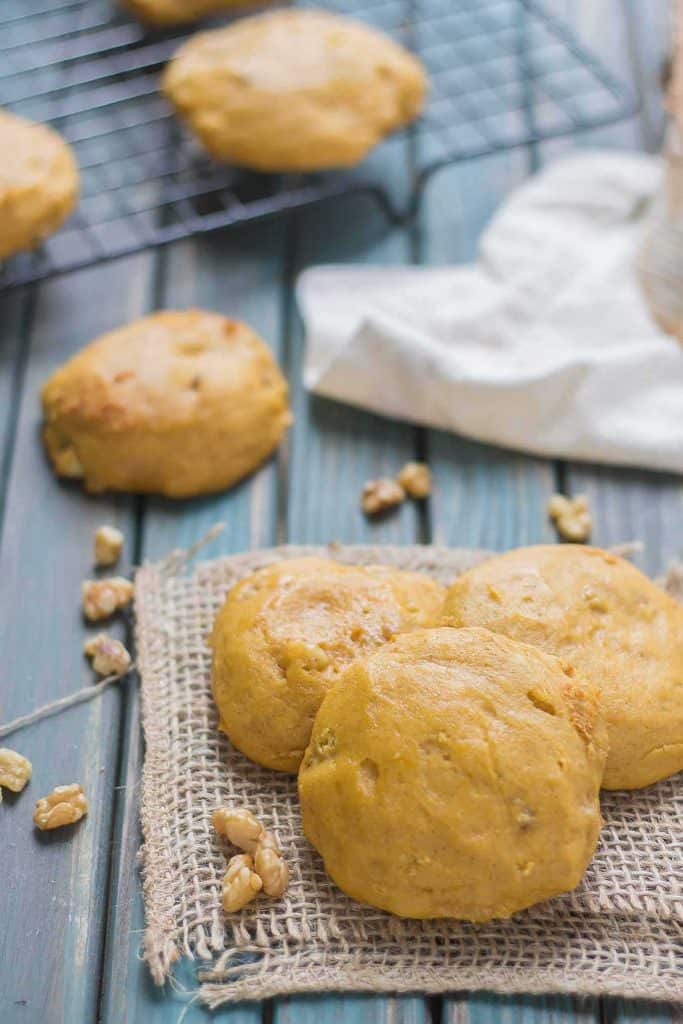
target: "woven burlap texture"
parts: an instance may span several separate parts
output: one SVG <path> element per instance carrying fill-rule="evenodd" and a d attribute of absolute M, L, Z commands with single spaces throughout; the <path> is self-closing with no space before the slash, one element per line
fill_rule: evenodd
<path fill-rule="evenodd" d="M 468 990 L 597 993 L 665 999 L 683 998 L 682 792 L 679 777 L 635 793 L 603 793 L 605 825 L 594 859 L 579 889 L 505 920 L 477 926 L 452 921 L 410 922 L 355 903 L 334 886 L 302 833 L 295 778 L 258 767 L 234 750 L 219 730 L 210 687 L 210 653 L 206 642 L 215 614 L 231 585 L 252 570 L 286 557 L 317 554 L 356 564 L 380 563 L 426 572 L 445 583 L 486 556 L 481 552 L 424 547 L 333 547 L 285 547 L 215 560 L 184 576 L 182 558 L 140 568 L 136 581 L 137 641 L 146 750 L 141 793 L 141 813 L 144 843 L 141 857 L 146 913 L 145 956 L 155 980 L 161 984 L 180 955 L 206 961 L 199 972 L 201 996 L 208 1005 L 313 990 L 423 991 Z M 224 803 L 250 807 L 278 837 L 291 869 L 291 885 L 282 900 L 259 899 L 237 915 L 225 916 L 221 906 L 221 884 L 229 852 L 210 827 L 211 811 Z M 672 574 L 671 586 L 681 586 L 680 575 Z"/>

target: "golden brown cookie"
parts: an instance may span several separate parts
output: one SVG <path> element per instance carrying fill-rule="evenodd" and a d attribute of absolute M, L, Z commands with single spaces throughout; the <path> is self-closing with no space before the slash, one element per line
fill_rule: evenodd
<path fill-rule="evenodd" d="M 191 22 L 203 16 L 221 11 L 255 6 L 256 0 L 121 0 L 122 4 L 141 20 L 154 25 L 167 25 Z"/>
<path fill-rule="evenodd" d="M 442 628 L 409 632 L 366 658 L 356 660 L 324 698 L 298 778 L 305 834 L 319 852 L 332 879 L 352 898 L 409 918 L 453 917 L 477 922 L 506 916 L 578 885 L 596 847 L 600 827 L 599 792 L 607 746 L 606 733 L 594 692 L 566 675 L 560 662 L 538 650 L 484 630 Z"/>
<path fill-rule="evenodd" d="M 157 312 L 97 338 L 55 372 L 43 388 L 44 442 L 57 475 L 83 479 L 86 490 L 94 493 L 108 490 L 156 493 L 181 498 L 225 489 L 252 471 L 275 449 L 291 419 L 287 401 L 287 385 L 267 346 L 247 325 L 207 311 Z"/>
<path fill-rule="evenodd" d="M 0 163 L 0 260 L 21 250 L 32 248 L 57 229 L 72 210 L 77 200 L 78 186 L 78 169 L 71 147 L 50 127 L 20 118 L 6 110 L 0 109 L 0 150 L 3 154 Z"/>
<path fill-rule="evenodd" d="M 490 560 L 462 575 L 450 589 L 444 610 L 449 622 L 461 626 L 482 626 L 541 648 L 569 662 L 583 678 L 600 689 L 609 733 L 610 749 L 603 786 L 609 789 L 633 789 L 645 786 L 683 769 L 683 607 L 628 562 L 600 549 L 581 546 L 550 545 L 518 549 Z"/>
<path fill-rule="evenodd" d="M 313 720 L 327 690 L 355 657 L 373 651 L 401 631 L 437 622 L 446 589 L 426 576 L 379 567 L 350 567 L 326 559 L 304 558 L 280 562 L 252 574 L 233 587 L 216 620 L 211 640 L 213 651 L 212 684 L 220 715 L 220 726 L 239 750 L 258 763 L 281 771 L 296 771 L 309 740 Z"/>
<path fill-rule="evenodd" d="M 319 10 L 278 10 L 240 20 L 229 26 L 195 35 L 182 46 L 163 74 L 163 91 L 205 146 L 217 159 L 269 172 L 302 171 L 354 165 L 387 133 L 413 120 L 422 109 L 427 81 L 420 62 L 392 39 L 367 25 Z"/>

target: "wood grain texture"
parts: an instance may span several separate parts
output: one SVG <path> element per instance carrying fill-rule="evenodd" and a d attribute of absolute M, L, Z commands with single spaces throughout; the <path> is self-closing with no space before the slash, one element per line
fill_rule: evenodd
<path fill-rule="evenodd" d="M 25 292 L 20 295 L 10 294 L 0 297 L 0 532 L 3 519 L 5 494 L 13 457 L 15 432 L 19 409 L 19 402 L 27 358 L 27 336 L 33 312 L 34 304 L 29 294 Z"/>
<path fill-rule="evenodd" d="M 359 1024 L 430 1024 L 431 1019 L 427 1000 L 420 998 L 401 997 L 393 998 L 381 995 L 322 995 L 318 996 L 306 996 L 276 1001 L 274 1020 L 281 1024 Z"/>
<path fill-rule="evenodd" d="M 429 517 L 432 539 L 439 543 L 504 550 L 511 547 L 552 540 L 546 514 L 546 502 L 555 485 L 552 463 L 469 441 L 449 433 L 429 431 L 427 435 L 427 448 L 435 482 Z M 421 256 L 425 263 L 450 263 L 475 258 L 478 238 L 502 198 L 525 178 L 529 170 L 528 155 L 519 153 L 444 171 L 431 184 L 424 202 Z M 445 1024 L 481 1024 L 504 1021 L 509 1024 L 541 1024 L 570 1019 L 595 1022 L 600 1018 L 598 1000 L 581 1001 L 565 997 L 538 999 L 515 999 L 486 994 L 475 996 L 458 994 L 444 999 L 443 1018 Z"/>
<path fill-rule="evenodd" d="M 420 538 L 419 509 L 410 501 L 384 518 L 369 521 L 360 510 L 362 486 L 369 478 L 396 474 L 404 462 L 416 456 L 416 432 L 412 427 L 305 393 L 302 382 L 304 339 L 301 321 L 296 310 L 290 306 L 290 376 L 296 420 L 290 441 L 289 482 L 285 515 L 285 539 L 293 543 L 319 543 L 337 539 L 343 542 L 413 543 Z M 397 264 L 410 261 L 412 241 L 407 230 L 391 230 L 369 199 L 355 198 L 318 212 L 314 210 L 300 215 L 294 228 L 292 278 L 309 265 L 330 262 Z M 373 996 L 332 995 L 316 997 L 294 997 L 273 1002 L 274 1024 L 381 1024 L 386 1021 L 401 1024 L 426 1024 L 429 1018 L 428 1003 L 424 998 Z M 403 166 L 388 159 L 382 171 L 397 197 L 407 185 L 409 153 L 403 148 Z"/>
<path fill-rule="evenodd" d="M 426 436 L 426 448 L 434 474 L 435 486 L 430 503 L 431 538 L 432 542 L 502 550 L 512 546 L 539 541 L 550 536 L 545 515 L 545 501 L 553 486 L 553 468 L 549 462 L 475 442 L 444 431 L 429 431 Z M 529 173 L 528 154 L 520 153 L 489 159 L 444 170 L 428 186 L 421 214 L 419 257 L 427 264 L 451 264 L 475 260 L 481 234 L 504 197 L 523 181 Z"/>
<path fill-rule="evenodd" d="M 0 465 L 5 465 L 6 503 L 0 546 L 0 639 L 4 652 L 0 713 L 4 719 L 71 690 L 92 677 L 80 654 L 84 629 L 77 611 L 80 580 L 88 570 L 91 533 L 103 520 L 119 523 L 142 557 L 155 558 L 194 541 L 219 518 L 228 528 L 204 553 L 206 557 L 271 544 L 277 540 L 411 542 L 419 539 L 500 549 L 551 538 L 544 503 L 555 482 L 551 464 L 434 431 L 426 432 L 306 395 L 300 383 L 304 339 L 290 290 L 296 271 L 313 262 L 342 261 L 447 263 L 472 258 L 480 232 L 502 197 L 525 177 L 530 165 L 524 152 L 444 171 L 432 181 L 416 231 L 391 231 L 370 200 L 357 197 L 292 218 L 174 247 L 167 255 L 136 258 L 52 283 L 25 297 L 0 297 Z M 25 795 L 6 799 L 0 811 L 0 860 L 10 884 L 0 892 L 0 1016 L 1 1024 L 175 1024 L 195 986 L 193 965 L 180 965 L 176 979 L 186 991 L 155 988 L 138 956 L 144 917 L 134 856 L 139 844 L 137 796 L 142 754 L 136 693 L 130 688 L 20 734 L 11 742 L 34 760 L 34 780 Z M 91 499 L 52 480 L 38 443 L 38 384 L 64 357 L 91 337 L 156 303 L 177 307 L 200 305 L 248 319 L 272 345 L 289 370 L 297 421 L 279 457 L 227 495 L 185 502 Z M 662 125 L 658 79 L 668 17 L 665 0 L 544 0 L 572 21 L 581 35 L 642 92 L 643 114 L 629 123 L 545 146 L 536 154 L 545 161 L 574 145 L 656 146 Z M 568 488 L 588 491 L 596 513 L 595 541 L 604 545 L 639 536 L 648 546 L 638 564 L 655 573 L 683 549 L 683 493 L 678 478 L 582 465 L 565 467 Z M 443 1003 L 443 1022 L 482 1024 L 589 1024 L 600 1016 L 605 1024 L 667 1024 L 682 1017 L 673 1007 L 595 1000 L 505 998 L 456 995 Z M 258 1006 L 225 1007 L 214 1016 L 231 1024 L 318 1024 L 423 1024 L 439 1017 L 441 1000 L 348 995 L 293 998 Z M 424 510 L 412 504 L 373 524 L 359 512 L 360 489 L 369 476 L 392 473 L 418 452 L 427 452 L 435 474 L 436 491 Z M 34 799 L 60 781 L 82 781 L 92 801 L 92 814 L 71 834 L 36 838 L 30 822 Z M 398 201 L 411 179 L 405 143 L 396 142 L 372 159 Z M 191 1003 L 184 1024 L 207 1022 L 214 1017 Z"/>
<path fill-rule="evenodd" d="M 95 1018 L 103 932 L 102 898 L 108 872 L 121 694 L 112 689 L 99 700 L 12 736 L 10 744 L 31 759 L 35 770 L 28 791 L 3 803 L 0 823 L 3 875 L 12 882 L 0 891 L 0 1018 L 4 1024 L 31 1021 L 87 1021 Z M 41 288 L 28 338 L 28 364 L 19 408 L 0 553 L 0 641 L 3 651 L 2 717 L 7 720 L 93 680 L 81 650 L 86 633 L 80 614 L 80 582 L 92 570 L 92 534 L 103 521 L 129 526 L 129 501 L 85 498 L 78 488 L 60 485 L 49 472 L 39 439 L 39 388 L 45 378 L 59 363 L 94 334 L 137 312 L 149 260 L 144 256 L 125 268 L 92 270 Z M 90 815 L 74 829 L 39 836 L 30 821 L 35 799 L 59 784 L 80 781 L 91 801 Z"/>
<path fill-rule="evenodd" d="M 600 9 L 603 31 L 596 23 L 597 9 L 589 0 L 554 0 L 562 6 L 564 16 L 573 19 L 579 28 L 590 34 L 591 44 L 605 62 L 630 84 L 642 103 L 640 114 L 630 122 L 577 140 L 580 144 L 603 145 L 656 149 L 659 145 L 663 121 L 659 71 L 668 48 L 669 10 L 664 0 L 657 0 L 645 6 L 626 0 L 605 0 Z M 569 463 L 564 472 L 568 493 L 588 493 L 595 518 L 593 542 L 605 546 L 637 538 L 644 543 L 644 552 L 635 558 L 636 564 L 652 575 L 661 573 L 670 559 L 683 555 L 683 487 L 680 479 L 636 470 Z M 681 1012 L 665 1005 L 605 999 L 601 1001 L 601 1019 L 612 1024 L 644 1024 L 651 1021 L 664 1023 L 681 1017 Z M 543 146 L 540 155 L 543 161 L 547 155 Z M 604 30 L 608 23 L 613 31 Z"/>
<path fill-rule="evenodd" d="M 123 797 L 117 815 L 118 846 L 116 850 L 102 1000 L 103 1024 L 160 1024 L 175 1021 L 196 989 L 195 968 L 190 964 L 179 965 L 175 986 L 155 987 L 138 955 L 145 921 L 135 857 L 140 841 L 136 792 L 142 764 L 142 741 L 139 728 L 139 710 L 136 698 L 127 709 L 125 724 L 127 739 L 120 784 Z M 281 360 L 283 336 L 282 308 L 285 226 L 282 222 L 255 226 L 233 235 L 179 245 L 162 257 L 157 290 L 158 305 L 179 308 L 198 306 L 248 321 L 271 346 L 277 358 Z M 148 497 L 143 504 L 139 538 L 140 558 L 157 560 L 174 548 L 190 546 L 218 521 L 224 521 L 227 529 L 200 554 L 203 558 L 274 544 L 277 530 L 278 458 L 273 459 L 235 489 L 219 496 L 175 502 Z M 235 1024 L 259 1024 L 262 1014 L 259 1006 L 242 1006 L 222 1009 L 220 1018 Z M 205 1008 L 191 1004 L 185 1019 L 188 1024 L 210 1018 Z"/>

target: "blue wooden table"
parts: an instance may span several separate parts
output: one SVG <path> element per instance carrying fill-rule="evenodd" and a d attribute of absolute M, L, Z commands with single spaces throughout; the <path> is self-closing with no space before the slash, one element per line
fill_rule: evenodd
<path fill-rule="evenodd" d="M 662 126 L 659 74 L 668 36 L 666 0 L 554 0 L 554 6 L 641 96 L 640 115 L 614 128 L 446 169 L 432 181 L 416 223 L 392 230 L 367 197 L 354 196 L 327 207 L 103 266 L 0 298 L 0 721 L 89 683 L 92 675 L 83 658 L 78 589 L 89 569 L 92 532 L 101 522 L 116 522 L 126 534 L 128 565 L 191 543 L 220 518 L 228 527 L 204 554 L 211 556 L 279 542 L 434 542 L 496 549 L 553 539 L 544 512 L 547 496 L 557 488 L 590 494 L 597 524 L 593 539 L 604 546 L 638 537 L 646 543 L 639 564 L 656 574 L 683 549 L 682 481 L 662 475 L 544 461 L 370 416 L 305 394 L 300 381 L 304 342 L 291 291 L 299 269 L 321 261 L 440 264 L 471 259 L 479 236 L 501 198 L 544 162 L 577 144 L 658 148 Z M 155 989 L 139 956 L 143 916 L 135 856 L 138 846 L 137 793 L 142 755 L 137 694 L 130 684 L 15 736 L 12 744 L 34 762 L 34 782 L 25 795 L 6 799 L 0 811 L 0 1023 L 15 1024 L 173 1024 L 182 1012 L 194 983 L 191 966 L 180 966 L 176 988 Z M 202 306 L 248 320 L 270 343 L 289 376 L 296 421 L 280 456 L 231 493 L 203 500 L 176 502 L 128 497 L 91 499 L 54 481 L 45 463 L 38 438 L 40 384 L 61 361 L 97 334 L 154 308 Z M 219 1010 L 214 1016 L 228 1024 L 342 1024 L 461 1024 L 548 1024 L 572 1019 L 592 1024 L 674 1020 L 674 1007 L 591 999 L 497 997 L 456 992 L 442 999 L 344 996 L 295 998 Z M 428 458 L 437 488 L 425 511 L 408 502 L 394 517 L 372 525 L 359 512 L 358 496 L 366 478 L 396 472 L 406 458 Z M 55 783 L 80 781 L 90 797 L 91 813 L 74 834 L 36 835 L 30 823 L 33 800 Z M 416 152 L 409 144 L 394 144 L 375 161 L 398 195 L 409 187 Z M 194 1003 L 187 1011 L 186 1024 L 205 1022 L 211 1015 Z"/>

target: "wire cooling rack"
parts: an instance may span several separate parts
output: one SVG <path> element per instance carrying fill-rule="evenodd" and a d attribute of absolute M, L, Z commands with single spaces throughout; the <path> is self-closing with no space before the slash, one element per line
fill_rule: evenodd
<path fill-rule="evenodd" d="M 370 191 L 395 219 L 414 213 L 424 181 L 441 166 L 616 121 L 632 112 L 634 104 L 626 89 L 580 44 L 565 24 L 542 6 L 542 0 L 318 0 L 316 5 L 363 19 L 393 34 L 421 56 L 431 78 L 430 104 L 413 132 L 416 169 L 413 198 L 402 210 L 395 207 L 372 159 L 352 173 L 278 176 L 249 173 L 213 163 L 184 132 L 158 91 L 159 72 L 189 31 L 150 33 L 116 7 L 115 0 L 4 0 L 0 5 L 0 104 L 23 116 L 52 123 L 74 147 L 81 170 L 81 203 L 66 225 L 37 251 L 9 259 L 0 271 L 0 288 L 16 286 L 173 241 L 359 190 Z"/>

